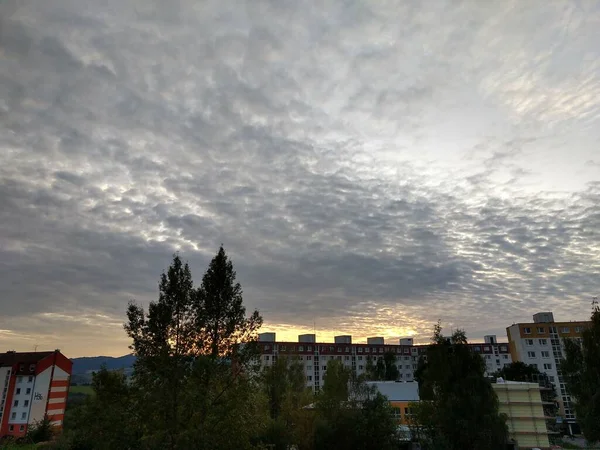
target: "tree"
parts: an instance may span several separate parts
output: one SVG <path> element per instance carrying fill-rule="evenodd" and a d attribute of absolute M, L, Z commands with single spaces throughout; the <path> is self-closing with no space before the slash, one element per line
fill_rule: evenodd
<path fill-rule="evenodd" d="M 397 443 L 397 427 L 389 401 L 372 386 L 367 385 L 364 380 L 355 378 L 350 370 L 343 365 L 341 361 L 335 360 L 329 362 L 324 380 L 323 389 L 317 399 L 317 409 L 318 415 L 315 432 L 315 449 L 328 449 L 385 450 L 395 448 Z"/>
<path fill-rule="evenodd" d="M 94 394 L 87 397 L 83 403 L 73 408 L 67 408 L 65 420 L 65 431 L 61 439 L 65 448 L 93 450 L 126 450 L 141 449 L 140 441 L 142 433 L 140 425 L 141 421 L 133 401 L 135 389 L 129 385 L 123 371 L 110 371 L 103 367 L 99 371 L 93 374 L 92 386 Z"/>
<path fill-rule="evenodd" d="M 289 359 L 281 356 L 270 366 L 265 368 L 261 377 L 261 385 L 267 398 L 270 420 L 264 440 L 266 444 L 273 445 L 275 449 L 286 449 L 293 444 L 298 445 L 302 448 L 311 448 L 312 443 L 313 413 L 305 408 L 311 404 L 313 397 L 311 390 L 306 387 L 305 382 L 304 367 L 299 360 Z"/>
<path fill-rule="evenodd" d="M 190 268 L 176 254 L 169 269 L 160 277 L 158 302 L 150 302 L 147 314 L 141 306 L 131 303 L 127 311 L 128 321 L 124 328 L 133 341 L 131 347 L 137 357 L 132 380 L 137 393 L 136 399 L 137 409 L 143 418 L 143 445 L 147 448 L 187 449 L 230 448 L 251 448 L 250 440 L 264 425 L 261 400 L 256 393 L 256 386 L 250 366 L 257 361 L 257 331 L 263 322 L 257 310 L 247 317 L 242 298 L 242 290 L 231 262 L 221 246 L 209 266 L 198 289 L 194 289 Z M 237 433 L 229 432 L 233 427 Z"/>
<path fill-rule="evenodd" d="M 565 357 L 560 366 L 567 389 L 573 400 L 578 421 L 584 435 L 589 442 L 600 442 L 600 308 L 595 298 L 592 305 L 591 325 L 582 331 L 581 341 L 570 339 L 563 339 Z"/>
<path fill-rule="evenodd" d="M 506 418 L 498 412 L 498 400 L 489 380 L 485 376 L 485 364 L 479 355 L 470 350 L 464 331 L 458 329 L 449 337 L 443 336 L 440 322 L 434 328 L 433 343 L 427 350 L 425 359 L 421 358 L 415 377 L 419 383 L 420 405 L 415 412 L 414 418 L 424 439 L 424 447 L 432 449 L 457 450 L 504 449 L 507 438 Z"/>
<path fill-rule="evenodd" d="M 167 272 L 162 274 L 159 283 L 159 302 L 150 302 L 147 315 L 141 306 L 130 303 L 127 312 L 128 322 L 123 326 L 133 342 L 130 347 L 136 356 L 133 379 L 141 395 L 138 402 L 138 407 L 145 417 L 145 437 L 150 445 L 173 449 L 177 448 L 177 440 L 186 416 L 182 403 L 182 396 L 186 381 L 190 374 L 197 343 L 195 324 L 197 313 L 194 309 L 195 293 L 190 269 L 187 263 L 183 264 L 179 256 L 175 255 L 172 263 Z"/>
<path fill-rule="evenodd" d="M 383 356 L 383 359 L 378 358 L 375 364 L 373 362 L 373 357 L 368 357 L 365 372 L 365 380 L 372 381 L 396 381 L 399 377 L 399 370 L 396 365 L 397 359 L 395 354 L 388 350 Z"/>

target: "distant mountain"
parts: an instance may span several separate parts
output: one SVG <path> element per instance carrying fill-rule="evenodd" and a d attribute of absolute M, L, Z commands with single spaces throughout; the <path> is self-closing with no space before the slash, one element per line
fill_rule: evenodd
<path fill-rule="evenodd" d="M 92 372 L 98 371 L 104 364 L 108 370 L 124 369 L 128 371 L 133 368 L 133 365 L 136 359 L 134 355 L 130 354 L 119 357 L 100 356 L 94 357 L 83 357 L 70 359 L 73 363 L 73 369 L 72 371 L 74 375 L 79 375 L 88 374 Z"/>

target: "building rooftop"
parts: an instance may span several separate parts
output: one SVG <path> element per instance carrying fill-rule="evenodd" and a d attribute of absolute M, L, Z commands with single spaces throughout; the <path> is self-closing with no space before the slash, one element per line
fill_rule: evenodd
<path fill-rule="evenodd" d="M 374 381 L 376 382 L 367 382 L 368 385 L 376 387 L 379 391 L 379 392 L 387 397 L 389 401 L 419 401 L 418 384 L 417 382 Z"/>
<path fill-rule="evenodd" d="M 55 352 L 53 351 L 29 352 L 20 352 L 8 351 L 0 354 L 0 367 L 11 366 L 15 364 L 31 364 L 36 363 L 49 356 Z"/>

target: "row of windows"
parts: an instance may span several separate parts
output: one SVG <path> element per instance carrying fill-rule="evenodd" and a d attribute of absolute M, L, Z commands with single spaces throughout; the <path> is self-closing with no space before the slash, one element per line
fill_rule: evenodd
<path fill-rule="evenodd" d="M 25 425 L 20 425 L 19 430 L 21 432 L 23 432 L 25 429 Z M 9 425 L 9 432 L 14 432 L 14 427 L 13 425 Z"/>
<path fill-rule="evenodd" d="M 16 412 L 12 412 L 11 417 L 12 420 L 15 420 L 17 418 L 17 414 Z M 27 412 L 22 412 L 21 415 L 21 419 L 26 419 L 27 417 Z"/>
<path fill-rule="evenodd" d="M 14 407 L 18 407 L 19 405 L 19 400 L 15 400 L 13 404 Z M 23 406 L 25 407 L 29 406 L 29 400 L 24 400 L 24 402 Z"/>
<path fill-rule="evenodd" d="M 24 378 L 23 376 L 18 376 L 17 378 L 17 382 L 18 384 L 23 382 Z M 26 382 L 30 383 L 33 382 L 34 377 L 32 376 L 28 376 L 28 381 Z"/>
<path fill-rule="evenodd" d="M 559 331 L 564 334 L 569 334 L 570 332 L 570 327 L 562 327 Z M 543 334 L 547 332 L 545 327 L 537 327 L 537 333 Z M 524 327 L 523 330 L 525 334 L 531 334 L 532 332 L 532 328 L 530 327 Z M 580 333 L 582 331 L 582 327 L 581 326 L 577 326 L 576 325 L 575 330 L 576 333 Z M 549 331 L 552 332 L 556 333 L 556 327 L 550 327 Z"/>
<path fill-rule="evenodd" d="M 31 394 L 31 388 L 26 388 L 25 394 L 27 395 Z M 17 388 L 16 391 L 16 395 L 20 395 L 21 393 L 21 388 Z"/>
<path fill-rule="evenodd" d="M 548 351 L 541 351 L 541 357 L 544 358 L 550 358 L 550 352 Z M 527 354 L 528 358 L 536 358 L 536 352 L 534 351 L 528 351 Z"/>
<path fill-rule="evenodd" d="M 539 345 L 543 346 L 547 346 L 548 344 L 548 343 L 547 339 L 538 339 Z M 527 346 L 533 346 L 534 344 L 534 340 L 532 339 L 526 339 L 525 342 Z"/>

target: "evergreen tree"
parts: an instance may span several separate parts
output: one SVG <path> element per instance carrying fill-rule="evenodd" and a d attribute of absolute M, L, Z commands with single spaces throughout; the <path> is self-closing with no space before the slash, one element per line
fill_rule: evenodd
<path fill-rule="evenodd" d="M 419 383 L 419 390 L 421 401 L 414 418 L 424 439 L 424 448 L 451 450 L 504 450 L 507 439 L 507 429 L 504 418 L 498 411 L 498 400 L 489 380 L 485 376 L 485 366 L 481 357 L 469 348 L 464 330 L 456 330 L 451 337 L 444 337 L 439 322 L 434 329 L 433 344 L 428 348 L 425 359 L 421 359 L 415 377 Z"/>
<path fill-rule="evenodd" d="M 133 341 L 130 347 L 137 357 L 133 379 L 136 386 L 140 388 L 139 409 L 147 419 L 144 421 L 146 438 L 151 446 L 177 449 L 177 437 L 182 428 L 182 423 L 185 419 L 182 402 L 182 397 L 186 382 L 191 370 L 191 362 L 194 355 L 195 333 L 195 312 L 193 308 L 193 302 L 196 296 L 190 270 L 188 264 L 184 264 L 176 254 L 167 272 L 162 274 L 159 283 L 159 298 L 157 302 L 150 302 L 147 315 L 141 306 L 130 303 L 127 312 L 128 321 L 124 326 L 127 333 Z"/>
<path fill-rule="evenodd" d="M 591 326 L 583 331 L 580 342 L 573 339 L 564 339 L 565 358 L 561 364 L 561 368 L 567 389 L 573 400 L 578 421 L 584 435 L 589 442 L 600 442 L 600 308 L 595 298 L 592 304 Z"/>

